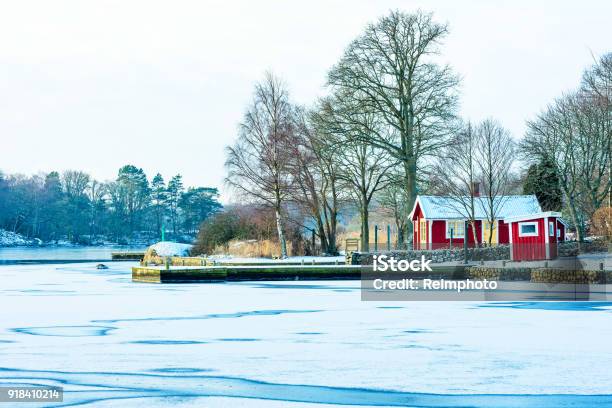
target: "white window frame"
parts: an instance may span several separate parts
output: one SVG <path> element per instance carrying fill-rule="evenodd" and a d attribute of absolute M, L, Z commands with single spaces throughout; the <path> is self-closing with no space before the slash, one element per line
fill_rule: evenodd
<path fill-rule="evenodd" d="M 553 221 L 549 221 L 549 225 L 548 232 L 549 236 L 554 237 L 555 235 L 555 223 Z"/>
<path fill-rule="evenodd" d="M 557 238 L 560 238 L 561 236 L 561 230 L 558 226 L 557 228 Z"/>
<path fill-rule="evenodd" d="M 445 237 L 450 240 L 449 227 L 448 223 L 452 221 L 454 226 L 458 223 L 460 222 L 463 226 L 463 235 L 461 236 L 456 235 L 457 231 L 456 232 L 456 228 L 454 228 L 453 235 L 453 240 L 456 239 L 464 239 L 465 237 L 465 220 L 445 220 Z"/>
<path fill-rule="evenodd" d="M 536 221 L 532 222 L 519 222 L 518 225 L 518 236 L 521 237 L 532 237 L 539 236 L 539 231 L 538 224 L 540 224 Z M 523 233 L 522 230 L 522 226 L 528 226 L 526 225 L 531 225 L 535 226 L 535 232 L 531 233 Z"/>

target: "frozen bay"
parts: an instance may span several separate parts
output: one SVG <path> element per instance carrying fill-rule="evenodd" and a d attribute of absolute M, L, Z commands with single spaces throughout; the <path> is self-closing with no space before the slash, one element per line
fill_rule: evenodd
<path fill-rule="evenodd" d="M 17 384 L 59 385 L 65 388 L 64 406 L 234 406 L 255 407 L 392 406 L 440 407 L 445 406 L 512 407 L 612 406 L 612 352 L 612 303 L 533 302 L 525 303 L 417 302 L 361 302 L 358 282 L 250 282 L 207 284 L 135 284 L 130 280 L 130 263 L 114 262 L 108 270 L 96 270 L 95 263 L 16 265 L 0 266 L 0 356 L 0 381 L 2 385 Z"/>

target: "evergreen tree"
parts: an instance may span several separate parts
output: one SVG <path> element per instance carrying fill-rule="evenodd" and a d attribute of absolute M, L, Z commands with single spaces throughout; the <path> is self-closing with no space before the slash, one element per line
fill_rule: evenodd
<path fill-rule="evenodd" d="M 161 230 L 167 210 L 167 206 L 168 194 L 163 177 L 160 173 L 157 173 L 153 179 L 151 185 L 151 195 L 153 212 L 154 220 L 155 218 L 156 231 L 161 234 Z"/>
<path fill-rule="evenodd" d="M 538 163 L 532 164 L 529 168 L 524 182 L 523 191 L 524 194 L 535 194 L 544 212 L 545 211 L 561 211 L 562 205 L 562 193 L 559 184 L 560 180 L 553 163 L 548 159 L 544 158 Z"/>
<path fill-rule="evenodd" d="M 168 184 L 167 193 L 168 191 L 168 205 L 170 218 L 172 225 L 172 230 L 175 237 L 176 237 L 178 231 L 179 217 L 179 205 L 180 199 L 183 189 L 182 176 L 179 174 L 172 178 Z"/>
<path fill-rule="evenodd" d="M 119 171 L 117 180 L 118 194 L 118 204 L 122 206 L 129 228 L 130 235 L 138 226 L 144 211 L 148 207 L 150 198 L 150 190 L 147 178 L 143 170 L 132 165 L 125 165 Z"/>
<path fill-rule="evenodd" d="M 221 204 L 217 201 L 219 194 L 217 188 L 196 187 L 198 188 L 190 188 L 181 195 L 179 205 L 181 209 L 183 217 L 183 223 L 185 230 L 189 233 L 193 233 L 197 232 L 198 226 L 210 216 L 218 211 L 222 208 Z"/>

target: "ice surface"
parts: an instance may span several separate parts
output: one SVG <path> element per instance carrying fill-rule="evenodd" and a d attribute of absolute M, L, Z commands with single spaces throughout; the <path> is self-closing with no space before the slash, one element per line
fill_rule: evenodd
<path fill-rule="evenodd" d="M 65 386 L 65 404 L 104 407 L 148 406 L 223 407 L 417 406 L 524 407 L 612 406 L 612 352 L 612 303 L 533 302 L 523 303 L 429 302 L 361 302 L 358 281 L 327 282 L 247 282 L 200 284 L 155 284 L 131 283 L 129 268 L 137 263 L 112 262 L 109 270 L 97 270 L 94 263 L 54 265 L 0 265 L 0 385 L 21 383 Z"/>
<path fill-rule="evenodd" d="M 73 246 L 69 247 L 63 246 L 45 246 L 43 247 L 10 247 L 6 248 L 0 247 L 0 264 L 12 261 L 36 261 L 79 260 L 111 260 L 111 252 L 144 252 L 146 248 L 142 247 L 110 246 Z"/>

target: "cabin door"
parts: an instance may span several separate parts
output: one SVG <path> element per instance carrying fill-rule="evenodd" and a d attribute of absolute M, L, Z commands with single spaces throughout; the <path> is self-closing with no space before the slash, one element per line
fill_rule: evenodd
<path fill-rule="evenodd" d="M 420 249 L 423 249 L 427 248 L 427 223 L 425 219 L 420 219 L 419 231 L 420 239 Z"/>
<path fill-rule="evenodd" d="M 496 220 L 493 224 L 493 228 L 491 232 L 489 221 L 484 220 L 482 224 L 483 226 L 483 241 L 484 245 L 489 243 L 489 237 L 492 233 L 491 244 L 497 244 L 497 237 L 498 233 L 497 232 L 498 223 Z"/>

